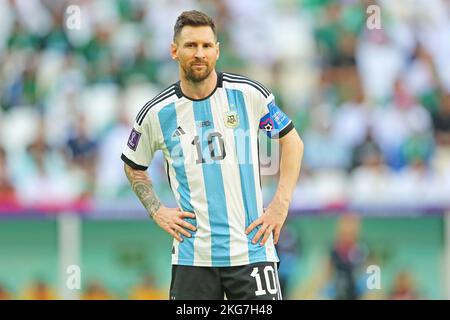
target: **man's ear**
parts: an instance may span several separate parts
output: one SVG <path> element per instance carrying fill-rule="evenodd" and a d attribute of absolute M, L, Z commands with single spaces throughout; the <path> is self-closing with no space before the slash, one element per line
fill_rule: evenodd
<path fill-rule="evenodd" d="M 217 54 L 216 58 L 219 59 L 220 55 L 220 42 L 217 42 L 216 46 L 217 50 Z"/>
<path fill-rule="evenodd" d="M 171 56 L 173 60 L 178 60 L 177 50 L 177 46 L 175 42 L 171 43 Z"/>

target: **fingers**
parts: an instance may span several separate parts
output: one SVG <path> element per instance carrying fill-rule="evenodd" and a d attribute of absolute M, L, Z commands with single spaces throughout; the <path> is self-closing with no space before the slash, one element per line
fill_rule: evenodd
<path fill-rule="evenodd" d="M 196 227 L 193 225 L 189 223 L 188 222 L 181 219 L 180 219 L 176 221 L 176 225 L 177 224 L 183 227 L 184 228 L 188 229 L 192 231 L 196 231 Z"/>
<path fill-rule="evenodd" d="M 247 235 L 256 227 L 262 223 L 261 219 L 258 219 L 256 220 L 248 226 L 246 230 L 245 231 L 245 232 Z"/>
<path fill-rule="evenodd" d="M 182 226 L 183 227 L 193 231 L 196 231 L 196 227 L 190 223 L 186 221 L 183 220 L 183 218 L 188 218 L 195 219 L 196 217 L 194 213 L 183 211 L 179 208 L 177 208 L 177 211 L 180 211 L 180 214 L 178 215 L 179 219 L 176 222 L 177 224 Z"/>
<path fill-rule="evenodd" d="M 263 224 L 263 225 L 258 231 L 253 238 L 252 241 L 253 244 L 256 244 L 264 233 L 265 233 L 266 229 L 270 226 L 266 224 Z"/>
<path fill-rule="evenodd" d="M 189 212 L 181 211 L 182 210 L 178 208 L 178 211 L 182 212 L 179 215 L 180 218 L 191 218 L 195 219 L 196 217 L 194 213 Z"/>
<path fill-rule="evenodd" d="M 176 224 L 171 228 L 174 230 L 180 234 L 181 234 L 189 238 L 191 237 L 191 235 L 187 230 Z"/>
<path fill-rule="evenodd" d="M 165 208 L 165 210 L 162 210 L 160 214 L 154 218 L 158 225 L 167 232 L 173 237 L 180 242 L 183 242 L 183 236 L 188 238 L 192 237 L 191 233 L 187 230 L 196 231 L 197 229 L 195 226 L 188 222 L 183 220 L 183 218 L 189 218 L 196 219 L 195 214 L 191 212 L 186 212 L 179 208 Z"/>
<path fill-rule="evenodd" d="M 278 242 L 280 234 L 281 228 L 276 228 L 274 232 L 274 244 L 276 245 Z"/>
<path fill-rule="evenodd" d="M 179 236 L 180 234 L 185 236 L 186 237 L 190 238 L 192 236 L 191 233 L 186 230 L 187 229 L 191 230 L 192 231 L 196 231 L 196 227 L 193 225 L 181 219 L 178 219 L 174 221 L 172 227 L 171 225 L 171 230 L 172 230 L 180 237 L 176 237 L 177 240 L 181 242 L 184 240 Z"/>
<path fill-rule="evenodd" d="M 166 232 L 167 232 L 180 242 L 184 241 L 183 240 L 181 236 L 173 230 L 169 228 L 164 230 L 166 230 Z"/>
<path fill-rule="evenodd" d="M 265 245 L 266 242 L 269 238 L 272 233 L 272 232 L 274 228 L 274 226 L 270 225 L 269 225 L 264 234 L 264 236 L 260 244 L 261 244 L 261 246 Z"/>
<path fill-rule="evenodd" d="M 182 235 L 186 237 L 191 238 L 192 236 L 187 230 L 176 224 L 175 225 L 174 223 L 172 227 L 168 227 L 164 229 L 167 232 L 176 239 L 180 242 L 183 242 L 183 239 L 181 235 Z"/>

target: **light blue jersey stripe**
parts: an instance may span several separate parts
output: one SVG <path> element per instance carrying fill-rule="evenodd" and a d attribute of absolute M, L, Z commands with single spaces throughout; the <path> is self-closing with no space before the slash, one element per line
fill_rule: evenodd
<path fill-rule="evenodd" d="M 193 106 L 196 125 L 203 157 L 205 162 L 201 164 L 203 173 L 211 233 L 211 246 L 212 250 L 211 255 L 212 266 L 230 266 L 230 236 L 227 207 L 221 165 L 216 161 L 211 160 L 211 154 L 208 139 L 210 133 L 214 132 L 214 123 L 209 99 L 200 101 L 194 101 Z M 208 128 L 197 124 L 206 122 L 207 120 L 211 124 Z M 215 152 L 218 151 L 216 143 L 212 142 Z"/>
<path fill-rule="evenodd" d="M 160 110 L 158 114 L 160 125 L 163 135 L 165 144 L 173 161 L 172 165 L 175 171 L 176 177 L 178 184 L 177 192 L 179 193 L 181 209 L 188 212 L 194 212 L 191 203 L 190 188 L 187 180 L 184 162 L 184 156 L 183 151 L 180 147 L 180 141 L 179 136 L 173 134 L 178 127 L 177 120 L 177 116 L 174 103 L 171 103 Z M 179 244 L 178 260 L 180 264 L 194 265 L 194 243 L 195 235 L 194 233 L 190 239 L 182 235 L 184 241 Z M 196 219 L 185 218 L 186 221 L 196 226 Z"/>
<path fill-rule="evenodd" d="M 237 155 L 239 162 L 239 167 L 242 196 L 246 217 L 246 228 L 255 220 L 258 218 L 258 213 L 253 165 L 251 150 L 251 143 L 249 134 L 249 120 L 243 95 L 241 91 L 230 89 L 226 89 L 228 101 L 230 106 L 230 111 L 237 112 L 239 119 L 239 126 L 235 130 L 235 142 Z M 249 262 L 254 263 L 262 260 L 266 261 L 266 255 L 265 248 L 257 244 L 253 244 L 251 240 L 259 229 L 257 226 L 248 236 L 248 242 Z"/>

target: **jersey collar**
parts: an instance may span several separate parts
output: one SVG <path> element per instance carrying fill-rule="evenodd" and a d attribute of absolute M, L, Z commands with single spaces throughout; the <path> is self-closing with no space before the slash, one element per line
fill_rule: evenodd
<path fill-rule="evenodd" d="M 215 93 L 217 88 L 222 88 L 223 78 L 222 80 L 223 76 L 222 72 L 217 72 L 217 81 L 216 86 L 212 92 L 206 97 L 201 99 L 196 99 L 189 97 L 185 95 L 184 94 L 181 89 L 180 81 L 176 82 L 175 85 L 175 92 L 178 98 L 180 98 L 184 97 L 189 100 L 194 101 L 201 101 L 205 100 L 209 98 Z"/>

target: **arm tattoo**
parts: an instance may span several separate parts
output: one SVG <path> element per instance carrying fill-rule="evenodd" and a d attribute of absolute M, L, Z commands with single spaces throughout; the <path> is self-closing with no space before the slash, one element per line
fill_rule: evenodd
<path fill-rule="evenodd" d="M 128 179 L 129 180 L 133 190 L 142 203 L 146 209 L 152 219 L 155 213 L 161 206 L 161 204 L 154 191 L 149 177 L 147 172 L 140 170 L 135 170 L 125 164 L 125 172 Z"/>

